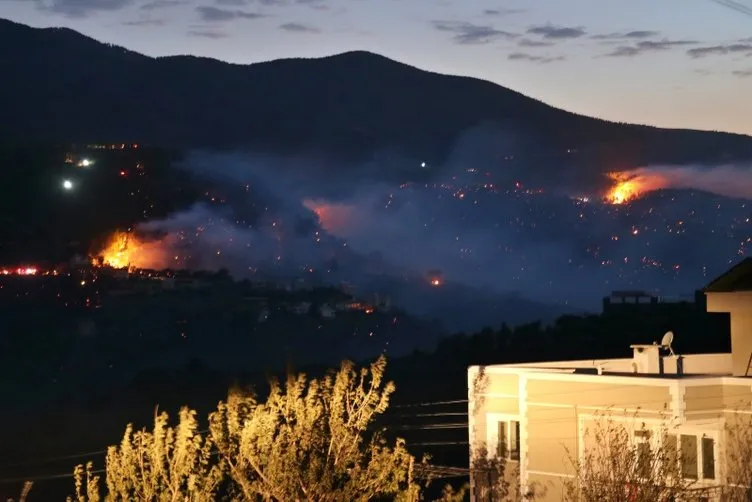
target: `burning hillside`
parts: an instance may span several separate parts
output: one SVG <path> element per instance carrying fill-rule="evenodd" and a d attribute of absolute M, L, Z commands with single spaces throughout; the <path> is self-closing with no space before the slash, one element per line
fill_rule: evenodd
<path fill-rule="evenodd" d="M 159 240 L 148 241 L 138 237 L 134 232 L 127 232 L 117 231 L 110 236 L 103 247 L 92 255 L 92 261 L 95 266 L 107 266 L 118 269 L 129 268 L 165 268 L 170 262 L 167 250 Z"/>
<path fill-rule="evenodd" d="M 668 187 L 669 183 L 667 179 L 660 174 L 643 169 L 638 170 L 608 173 L 608 177 L 614 185 L 606 192 L 605 199 L 608 203 L 618 205 L 627 203 L 649 192 Z"/>

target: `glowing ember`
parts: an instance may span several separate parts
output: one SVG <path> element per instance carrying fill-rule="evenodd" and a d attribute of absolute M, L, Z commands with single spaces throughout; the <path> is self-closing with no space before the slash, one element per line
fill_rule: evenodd
<path fill-rule="evenodd" d="M 443 283 L 443 273 L 439 270 L 430 270 L 427 275 L 428 283 L 433 287 L 440 287 Z"/>
<path fill-rule="evenodd" d="M 168 264 L 167 255 L 169 250 L 163 247 L 160 241 L 145 242 L 141 240 L 132 233 L 124 232 L 115 232 L 108 240 L 103 249 L 93 255 L 92 260 L 94 266 L 103 265 L 118 269 L 133 268 L 164 268 Z"/>
<path fill-rule="evenodd" d="M 0 270 L 0 275 L 13 275 L 26 276 L 37 275 L 39 270 L 35 267 L 20 267 L 12 269 L 5 268 Z"/>
<path fill-rule="evenodd" d="M 643 195 L 648 192 L 664 188 L 668 185 L 668 181 L 662 176 L 656 173 L 652 173 L 643 168 L 632 171 L 608 173 L 608 177 L 614 184 L 608 191 L 605 196 L 605 200 L 609 203 L 618 205 L 627 203 Z"/>

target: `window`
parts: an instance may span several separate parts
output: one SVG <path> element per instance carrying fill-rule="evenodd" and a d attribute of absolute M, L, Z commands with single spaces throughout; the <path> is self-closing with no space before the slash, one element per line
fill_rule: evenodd
<path fill-rule="evenodd" d="M 679 468 L 682 477 L 689 479 L 697 479 L 712 480 L 716 479 L 715 464 L 715 439 L 703 434 L 682 434 L 678 436 L 670 434 L 664 437 L 664 447 L 666 451 L 667 459 Z"/>
<path fill-rule="evenodd" d="M 698 457 L 697 453 L 698 445 L 697 436 L 682 434 L 680 437 L 680 460 L 682 477 L 690 479 L 698 479 Z"/>
<path fill-rule="evenodd" d="M 703 437 L 701 441 L 702 447 L 702 463 L 703 479 L 715 479 L 715 465 L 714 450 L 715 442 L 713 438 L 707 437 Z"/>
<path fill-rule="evenodd" d="M 671 434 L 664 436 L 664 452 L 666 456 L 665 461 L 670 464 L 666 467 L 667 472 L 674 474 L 676 474 L 679 467 L 678 444 L 678 436 Z"/>
<path fill-rule="evenodd" d="M 635 431 L 635 439 L 637 450 L 638 471 L 640 475 L 646 478 L 650 476 L 651 466 L 651 450 L 649 441 L 650 437 L 650 431 L 643 429 Z"/>
<path fill-rule="evenodd" d="M 512 460 L 520 460 L 520 425 L 519 421 L 498 421 L 498 448 L 497 452 L 499 456 Z"/>

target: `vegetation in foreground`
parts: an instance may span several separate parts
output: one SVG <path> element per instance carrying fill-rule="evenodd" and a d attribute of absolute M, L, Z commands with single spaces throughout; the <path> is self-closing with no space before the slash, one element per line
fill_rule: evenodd
<path fill-rule="evenodd" d="M 752 457 L 752 420 L 746 415 L 729 420 L 724 427 L 723 441 L 724 461 L 717 465 L 724 471 L 722 476 L 714 460 L 706 468 L 712 468 L 719 483 L 701 480 L 684 472 L 685 465 L 696 466 L 698 459 L 688 454 L 680 442 L 681 435 L 676 431 L 676 424 L 665 421 L 657 427 L 649 427 L 635 415 L 620 417 L 609 411 L 596 415 L 593 426 L 585 430 L 583 454 L 568 451 L 568 459 L 574 475 L 564 483 L 563 502 L 666 502 L 679 500 L 689 502 L 712 500 L 727 502 L 739 502 L 752 500 L 752 472 L 750 468 Z"/>
<path fill-rule="evenodd" d="M 317 379 L 309 379 L 304 375 L 289 375 L 285 384 L 272 380 L 270 395 L 262 402 L 253 393 L 234 388 L 209 416 L 208 430 L 200 430 L 195 410 L 182 408 L 177 425 L 171 426 L 166 412 L 156 413 L 153 430 L 135 430 L 128 424 L 121 443 L 108 449 L 103 482 L 93 463 L 75 467 L 75 494 L 67 500 L 95 502 L 104 500 L 183 501 L 241 500 L 246 501 L 360 501 L 379 500 L 412 501 L 424 500 L 424 489 L 430 480 L 427 457 L 418 461 L 409 453 L 402 439 L 388 440 L 384 431 L 373 429 L 374 418 L 386 410 L 395 385 L 385 381 L 386 358 L 382 356 L 367 367 L 357 369 L 352 362 L 343 362 L 339 370 Z M 455 490 L 446 486 L 439 500 L 446 502 L 464 500 L 468 486 Z M 503 470 L 503 463 L 493 467 Z"/>

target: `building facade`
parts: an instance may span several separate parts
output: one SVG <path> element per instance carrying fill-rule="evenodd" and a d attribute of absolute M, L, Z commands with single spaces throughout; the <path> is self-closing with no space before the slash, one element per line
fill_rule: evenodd
<path fill-rule="evenodd" d="M 574 477 L 573 460 L 581 459 L 590 446 L 588 433 L 604 416 L 623 421 L 635 444 L 643 440 L 644 430 L 658 433 L 668 426 L 669 434 L 655 434 L 671 448 L 676 448 L 681 461 L 680 474 L 699 488 L 721 487 L 726 481 L 728 424 L 738 417 L 752 414 L 752 331 L 752 261 L 745 260 L 709 285 L 705 290 L 708 312 L 730 312 L 732 353 L 676 355 L 660 344 L 631 346 L 631 358 L 469 367 L 468 371 L 469 437 L 472 464 L 476 462 L 478 451 L 492 458 L 503 455 L 521 494 L 532 490 L 541 495 L 537 500 L 561 501 L 564 483 Z M 470 469 L 474 500 L 485 500 L 479 491 L 476 470 Z"/>

